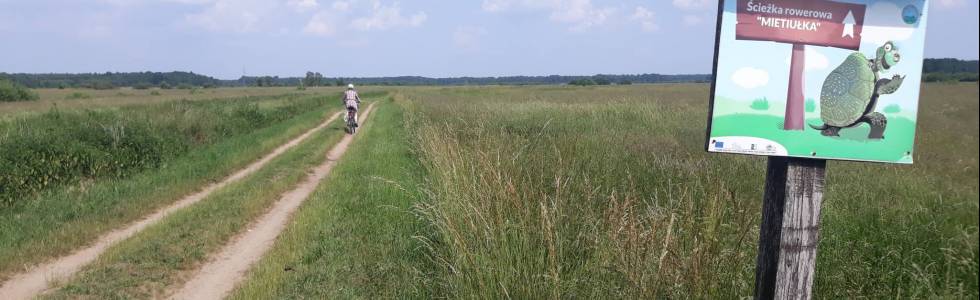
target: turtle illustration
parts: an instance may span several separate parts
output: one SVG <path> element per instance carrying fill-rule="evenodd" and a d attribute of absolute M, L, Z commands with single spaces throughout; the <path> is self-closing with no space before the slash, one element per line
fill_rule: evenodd
<path fill-rule="evenodd" d="M 813 129 L 820 130 L 823 136 L 838 136 L 841 129 L 853 127 L 863 123 L 869 124 L 871 128 L 868 139 L 883 139 L 887 121 L 886 116 L 874 110 L 880 95 L 894 93 L 901 85 L 905 77 L 896 75 L 889 79 L 880 77 L 880 73 L 885 73 L 900 61 L 900 55 L 894 43 L 889 41 L 877 49 L 875 59 L 867 59 L 865 55 L 859 52 L 852 53 L 835 69 L 828 75 L 823 84 L 820 98 L 821 118 L 824 124 L 820 126 L 810 125 Z"/>

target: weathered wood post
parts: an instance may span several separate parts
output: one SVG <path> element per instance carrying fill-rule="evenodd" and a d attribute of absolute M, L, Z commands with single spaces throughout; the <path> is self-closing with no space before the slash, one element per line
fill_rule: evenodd
<path fill-rule="evenodd" d="M 769 157 L 768 162 L 756 270 L 755 299 L 810 299 L 813 283 L 816 253 L 818 240 L 826 161 L 821 159 L 812 159 L 785 157 Z"/>

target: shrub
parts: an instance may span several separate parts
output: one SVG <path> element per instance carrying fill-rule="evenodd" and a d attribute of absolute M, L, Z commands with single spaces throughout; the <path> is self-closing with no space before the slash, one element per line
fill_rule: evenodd
<path fill-rule="evenodd" d="M 807 98 L 805 104 L 805 112 L 814 112 L 816 109 L 816 101 L 812 98 Z"/>
<path fill-rule="evenodd" d="M 141 83 L 137 83 L 132 86 L 133 89 L 142 90 L 148 89 L 153 86 L 149 83 L 145 82 L 139 82 Z"/>
<path fill-rule="evenodd" d="M 765 111 L 769 109 L 770 105 L 767 99 L 766 98 L 762 98 L 754 100 L 749 107 L 755 110 Z"/>
<path fill-rule="evenodd" d="M 897 104 L 890 104 L 883 109 L 883 112 L 893 114 L 901 112 L 901 106 Z"/>
<path fill-rule="evenodd" d="M 589 86 L 596 85 L 596 82 L 591 79 L 578 79 L 576 80 L 572 80 L 569 84 L 569 85 L 582 86 Z"/>
<path fill-rule="evenodd" d="M 158 91 L 154 90 L 155 91 L 152 91 L 151 90 L 150 95 L 157 96 L 161 95 L 162 94 Z"/>
<path fill-rule="evenodd" d="M 66 95 L 64 99 L 68 100 L 83 99 L 88 99 L 92 96 L 86 93 L 78 92 L 73 92 L 73 93 Z"/>
<path fill-rule="evenodd" d="M 173 87 L 170 84 L 165 81 L 164 81 L 160 83 L 159 86 L 162 89 L 170 89 Z"/>
<path fill-rule="evenodd" d="M 186 90 L 195 88 L 192 85 L 184 83 L 180 83 L 182 84 L 178 84 L 176 88 L 179 89 Z"/>
<path fill-rule="evenodd" d="M 0 102 L 7 102 L 30 101 L 37 100 L 38 96 L 35 92 L 14 82 L 4 79 L 0 79 Z"/>
<path fill-rule="evenodd" d="M 84 87 L 93 89 L 98 90 L 105 90 L 114 89 L 115 87 L 111 82 L 107 81 L 92 81 L 83 85 Z"/>

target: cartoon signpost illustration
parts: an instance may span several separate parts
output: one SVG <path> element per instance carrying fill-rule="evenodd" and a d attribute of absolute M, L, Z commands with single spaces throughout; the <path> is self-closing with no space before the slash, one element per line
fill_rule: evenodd
<path fill-rule="evenodd" d="M 757 1 L 751 0 L 738 0 L 736 39 L 789 43 L 793 45 L 786 104 L 784 130 L 804 130 L 804 88 L 803 83 L 805 63 L 805 45 L 827 46 L 855 50 L 859 50 L 866 5 L 834 2 L 822 0 L 808 1 L 780 0 Z"/>
<path fill-rule="evenodd" d="M 912 164 L 926 19 L 927 0 L 728 0 L 721 2 L 716 69 L 706 143 L 709 152 Z"/>
<path fill-rule="evenodd" d="M 912 160 L 921 75 L 928 0 L 724 0 L 719 3 L 718 32 L 716 38 L 715 66 L 705 147 L 706 151 L 768 156 L 756 270 L 755 297 L 759 299 L 811 299 L 818 242 L 826 160 L 831 159 L 911 164 Z"/>

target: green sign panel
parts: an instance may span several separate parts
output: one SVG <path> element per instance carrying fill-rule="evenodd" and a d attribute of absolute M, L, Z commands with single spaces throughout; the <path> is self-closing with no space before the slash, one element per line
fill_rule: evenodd
<path fill-rule="evenodd" d="M 720 3 L 714 76 L 706 149 L 711 152 L 882 162 L 912 164 L 928 5 L 928 0 L 864 0 L 842 1 L 814 0 L 726 0 Z"/>

